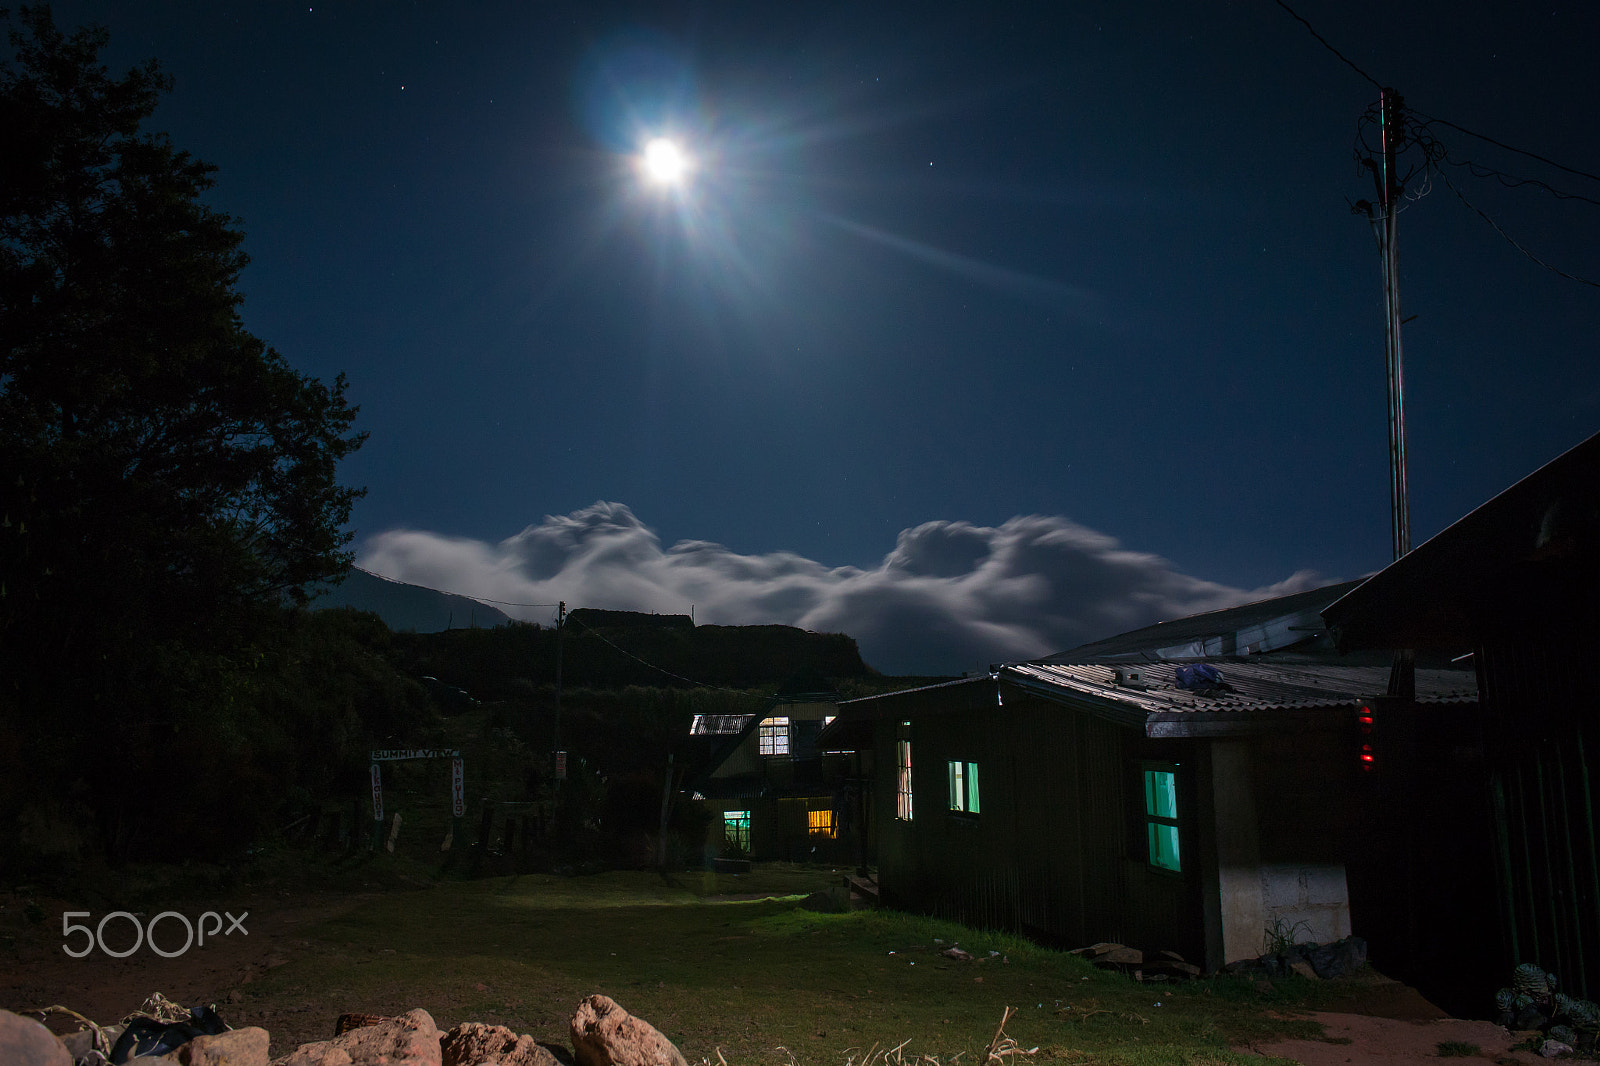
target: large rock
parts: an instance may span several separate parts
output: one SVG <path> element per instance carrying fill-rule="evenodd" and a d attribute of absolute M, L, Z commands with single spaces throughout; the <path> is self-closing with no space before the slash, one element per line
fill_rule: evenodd
<path fill-rule="evenodd" d="M 685 1058 L 671 1042 L 650 1024 L 629 1014 L 609 997 L 596 994 L 580 1003 L 570 1022 L 572 1044 L 577 1066 L 687 1066 Z"/>
<path fill-rule="evenodd" d="M 63 1043 L 41 1023 L 0 1008 L 0 1062 L 8 1066 L 73 1066 L 73 1059 Z"/>
<path fill-rule="evenodd" d="M 181 1046 L 168 1057 L 176 1059 L 180 1066 L 268 1066 L 269 1033 L 260 1027 L 246 1027 L 214 1035 L 201 1035 Z"/>
<path fill-rule="evenodd" d="M 302 1045 L 289 1055 L 273 1060 L 271 1066 L 442 1066 L 440 1035 L 432 1018 L 425 1010 L 416 1009 L 373 1026 L 356 1029 L 330 1040 Z"/>
<path fill-rule="evenodd" d="M 519 1035 L 503 1026 L 469 1022 L 457 1026 L 444 1035 L 441 1042 L 443 1066 L 560 1066 L 552 1052 L 537 1044 L 530 1035 Z"/>

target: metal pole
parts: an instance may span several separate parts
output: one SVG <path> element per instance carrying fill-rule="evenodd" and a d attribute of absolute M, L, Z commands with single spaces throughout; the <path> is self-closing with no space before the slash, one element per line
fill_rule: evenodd
<path fill-rule="evenodd" d="M 1403 100 L 1395 90 L 1386 87 L 1381 93 L 1382 171 L 1380 176 L 1381 246 L 1386 316 L 1386 352 L 1393 553 L 1396 561 L 1411 550 L 1403 396 L 1402 321 L 1399 291 L 1397 241 L 1399 205 L 1404 192 L 1397 165 L 1397 155 L 1404 138 Z M 1402 649 L 1394 654 L 1387 695 L 1411 700 L 1415 696 L 1414 650 Z"/>
<path fill-rule="evenodd" d="M 1383 271 L 1386 312 L 1386 362 L 1387 366 L 1393 549 L 1396 560 L 1411 550 L 1403 401 L 1402 330 L 1397 257 L 1397 221 L 1403 189 L 1397 170 L 1397 153 L 1404 136 L 1402 98 L 1393 90 L 1382 90 L 1381 111 L 1383 151 L 1382 200 L 1383 224 Z"/>
<path fill-rule="evenodd" d="M 564 625 L 566 610 L 564 600 L 558 603 L 557 650 L 557 658 L 555 676 L 555 710 L 552 753 L 559 752 L 561 748 L 561 710 Z"/>

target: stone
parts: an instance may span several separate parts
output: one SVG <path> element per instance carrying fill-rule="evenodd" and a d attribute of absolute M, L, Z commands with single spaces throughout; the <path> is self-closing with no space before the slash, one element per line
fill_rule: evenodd
<path fill-rule="evenodd" d="M 1317 972 L 1310 963 L 1302 959 L 1297 959 L 1290 966 L 1290 970 L 1295 974 L 1313 980 L 1319 980 Z"/>
<path fill-rule="evenodd" d="M 1306 957 L 1319 977 L 1329 979 L 1347 975 L 1359 971 L 1367 962 L 1367 943 L 1359 936 L 1351 936 L 1330 944 L 1318 946 L 1309 951 Z"/>
<path fill-rule="evenodd" d="M 1103 967 L 1124 966 L 1141 966 L 1145 960 L 1142 950 L 1118 944 L 1110 946 L 1110 949 L 1095 955 L 1092 961 L 1097 966 Z"/>
<path fill-rule="evenodd" d="M 1542 1057 L 1553 1058 L 1563 1054 L 1572 1054 L 1574 1050 L 1573 1046 L 1551 1039 L 1546 1039 L 1537 1051 Z"/>
<path fill-rule="evenodd" d="M 372 1026 L 355 1029 L 331 1040 L 302 1045 L 289 1055 L 273 1060 L 270 1066 L 442 1066 L 440 1035 L 432 1018 L 425 1010 L 415 1009 Z"/>
<path fill-rule="evenodd" d="M 457 1026 L 442 1037 L 441 1044 L 443 1066 L 560 1066 L 554 1055 L 528 1035 L 519 1035 L 503 1026 L 469 1022 Z"/>
<path fill-rule="evenodd" d="M 171 1057 L 175 1057 L 181 1066 L 268 1066 L 269 1036 L 267 1031 L 259 1027 L 246 1027 L 214 1035 L 201 1035 L 181 1046 Z"/>
<path fill-rule="evenodd" d="M 97 1048 L 95 1032 L 91 1029 L 86 1029 L 58 1037 L 64 1045 L 75 1062 Z M 110 1043 L 115 1043 L 115 1037 L 110 1037 Z M 104 1049 L 109 1050 L 109 1042 Z"/>
<path fill-rule="evenodd" d="M 607 996 L 595 994 L 580 1003 L 570 1022 L 571 1038 L 577 1066 L 688 1066 L 685 1058 L 673 1044 L 650 1024 L 631 1015 Z"/>
<path fill-rule="evenodd" d="M 73 1066 L 73 1058 L 63 1043 L 40 1022 L 0 1009 L 0 1062 L 10 1066 Z"/>

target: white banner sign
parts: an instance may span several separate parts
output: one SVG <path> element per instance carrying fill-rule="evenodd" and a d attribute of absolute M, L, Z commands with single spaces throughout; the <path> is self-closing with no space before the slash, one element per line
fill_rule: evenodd
<path fill-rule="evenodd" d="M 374 821 L 379 822 L 383 821 L 382 788 L 380 767 L 375 761 L 371 766 L 372 799 L 373 803 Z"/>
<path fill-rule="evenodd" d="M 454 817 L 461 817 L 464 813 L 465 808 L 464 787 L 464 763 L 460 757 L 452 759 L 451 776 L 452 812 Z"/>
<path fill-rule="evenodd" d="M 460 758 L 461 752 L 457 749 L 385 749 L 372 751 L 371 756 L 373 762 L 434 758 Z"/>

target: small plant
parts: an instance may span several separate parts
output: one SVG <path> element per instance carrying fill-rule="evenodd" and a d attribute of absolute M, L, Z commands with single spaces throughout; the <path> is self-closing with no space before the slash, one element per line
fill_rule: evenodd
<path fill-rule="evenodd" d="M 1264 929 L 1264 955 L 1277 955 L 1284 954 L 1301 942 L 1302 936 L 1310 933 L 1309 923 L 1303 920 L 1288 924 L 1280 916 Z"/>
<path fill-rule="evenodd" d="M 1436 1052 L 1441 1057 L 1471 1057 L 1479 1055 L 1481 1051 L 1479 1045 L 1473 1043 L 1460 1041 L 1443 1041 L 1436 1044 Z"/>

